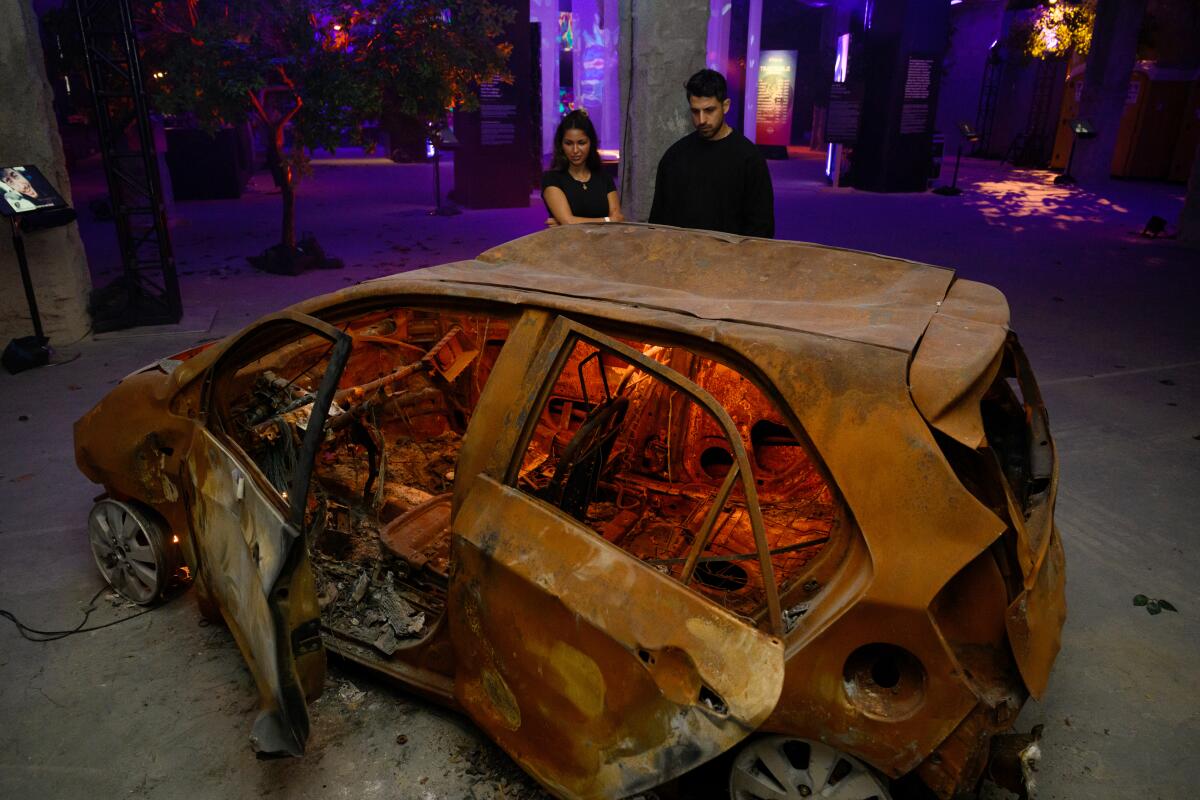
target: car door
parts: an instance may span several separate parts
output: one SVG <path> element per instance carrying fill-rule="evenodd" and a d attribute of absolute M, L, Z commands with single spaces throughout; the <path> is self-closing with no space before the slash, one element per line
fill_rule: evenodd
<path fill-rule="evenodd" d="M 573 798 L 622 797 L 657 785 L 728 749 L 758 727 L 774 707 L 781 693 L 784 663 L 777 595 L 769 603 L 773 634 L 761 630 L 609 542 L 568 513 L 516 487 L 519 462 L 549 388 L 574 343 L 580 339 L 620 355 L 704 405 L 726 431 L 737 460 L 716 502 L 724 504 L 738 474 L 757 523 L 757 537 L 765 575 L 771 572 L 746 451 L 729 416 L 706 392 L 669 368 L 596 331 L 560 317 L 522 349 L 522 325 L 516 326 L 467 433 L 473 447 L 493 451 L 459 461 L 461 488 L 452 525 L 453 562 L 449 594 L 449 619 L 456 655 L 456 697 L 465 710 L 506 751 L 557 796 Z M 478 464 L 475 474 L 461 475 L 462 469 Z M 487 403 L 508 403 L 502 412 Z"/>
<path fill-rule="evenodd" d="M 256 681 L 262 707 L 251 734 L 252 745 L 262 755 L 302 755 L 310 725 L 305 701 L 319 696 L 325 673 L 325 656 L 320 636 L 320 614 L 303 530 L 309 483 L 315 456 L 338 380 L 350 351 L 350 338 L 331 326 L 300 313 L 286 312 L 273 316 L 238 339 L 212 368 L 205 391 L 205 424 L 199 427 L 186 462 L 191 478 L 187 497 L 200 575 L 218 605 Z M 236 369 L 244 351 L 263 341 L 287 340 L 292 335 L 327 340 L 326 365 L 309 412 L 301 446 L 286 491 L 277 490 L 223 429 L 220 418 L 222 376 Z"/>

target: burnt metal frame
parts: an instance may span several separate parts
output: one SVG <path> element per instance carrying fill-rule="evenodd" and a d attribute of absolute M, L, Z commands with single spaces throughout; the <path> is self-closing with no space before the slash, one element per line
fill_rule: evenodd
<path fill-rule="evenodd" d="M 528 374 L 539 376 L 541 387 L 524 409 L 525 421 L 524 428 L 511 451 L 503 483 L 516 487 L 522 456 L 528 448 L 536 425 L 537 413 L 546 406 L 556 376 L 563 372 L 575 341 L 583 341 L 594 347 L 612 352 L 684 394 L 708 413 L 721 429 L 733 451 L 735 465 L 742 478 L 744 497 L 751 522 L 766 598 L 766 608 L 770 633 L 781 638 L 786 632 L 783 622 L 779 588 L 777 584 L 750 462 L 740 435 L 728 412 L 704 389 L 679 373 L 621 342 L 583 324 L 561 316 L 552 323 L 534 355 Z"/>
<path fill-rule="evenodd" d="M 178 323 L 182 315 L 182 304 L 169 232 L 134 25 L 129 0 L 76 0 L 75 4 L 94 103 L 101 152 L 122 259 L 124 304 L 114 316 L 93 319 L 95 332 L 147 325 Z M 123 146 L 131 141 L 131 150 Z"/>

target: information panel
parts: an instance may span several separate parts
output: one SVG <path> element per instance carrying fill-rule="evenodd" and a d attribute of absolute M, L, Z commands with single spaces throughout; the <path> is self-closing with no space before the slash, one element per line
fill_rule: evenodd
<path fill-rule="evenodd" d="M 930 105 L 935 60 L 933 58 L 913 56 L 908 59 L 899 130 L 899 134 L 922 134 L 927 133 L 931 122 Z"/>
<path fill-rule="evenodd" d="M 773 50 L 761 51 L 757 86 L 756 145 L 786 146 L 790 144 L 797 57 L 797 51 Z"/>
<path fill-rule="evenodd" d="M 453 155 L 454 185 L 450 199 L 468 208 L 491 208 L 530 207 L 530 193 L 541 171 L 533 144 L 532 98 L 541 90 L 533 86 L 532 35 L 540 30 L 529 22 L 529 0 L 490 0 L 493 5 L 511 12 L 510 22 L 504 27 L 503 38 L 512 48 L 508 61 L 509 82 L 494 80 L 479 86 L 477 110 L 455 109 L 453 131 L 458 143 Z"/>
<path fill-rule="evenodd" d="M 826 117 L 825 140 L 830 143 L 843 144 L 854 144 L 857 139 L 862 112 L 863 86 L 859 83 L 833 83 L 830 90 L 828 111 Z"/>
<path fill-rule="evenodd" d="M 480 135 L 480 146 L 510 145 L 515 141 L 517 122 L 517 109 L 513 85 L 505 83 L 498 79 L 493 79 L 479 87 Z"/>

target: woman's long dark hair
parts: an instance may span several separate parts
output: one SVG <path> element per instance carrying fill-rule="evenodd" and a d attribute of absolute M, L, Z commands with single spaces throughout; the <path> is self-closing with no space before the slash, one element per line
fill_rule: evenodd
<path fill-rule="evenodd" d="M 598 174 L 602 169 L 601 159 L 599 153 L 599 143 L 595 128 L 585 109 L 576 109 L 566 114 L 562 119 L 557 127 L 554 138 L 554 150 L 551 171 L 567 171 L 569 162 L 563 149 L 563 139 L 567 131 L 573 129 L 579 130 L 587 136 L 590 141 L 590 146 L 585 162 L 588 170 L 594 174 Z"/>

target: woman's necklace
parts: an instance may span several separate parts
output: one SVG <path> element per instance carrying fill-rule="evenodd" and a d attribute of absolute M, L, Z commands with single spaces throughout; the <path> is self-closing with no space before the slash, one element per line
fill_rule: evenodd
<path fill-rule="evenodd" d="M 589 183 L 592 177 L 589 171 L 588 177 L 585 179 L 576 176 L 576 175 L 569 173 L 574 180 L 581 185 L 582 189 L 586 191 L 589 187 Z"/>

